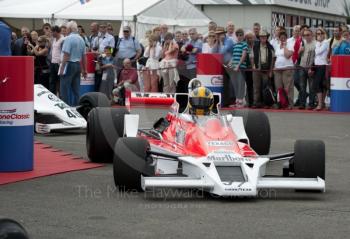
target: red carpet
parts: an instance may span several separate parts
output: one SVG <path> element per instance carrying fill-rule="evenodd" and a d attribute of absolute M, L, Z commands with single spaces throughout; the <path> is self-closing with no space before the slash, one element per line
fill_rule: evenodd
<path fill-rule="evenodd" d="M 25 172 L 0 173 L 0 185 L 41 177 L 53 175 L 68 172 L 95 168 L 104 166 L 101 164 L 95 164 L 66 152 L 60 151 L 62 150 L 55 149 L 50 146 L 43 144 L 37 141 L 34 145 L 34 171 Z"/>

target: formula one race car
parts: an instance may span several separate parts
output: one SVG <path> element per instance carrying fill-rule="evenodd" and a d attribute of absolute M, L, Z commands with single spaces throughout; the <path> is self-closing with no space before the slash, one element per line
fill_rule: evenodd
<path fill-rule="evenodd" d="M 268 119 L 264 112 L 245 110 L 238 110 L 226 115 L 221 114 L 219 107 L 220 103 L 220 95 L 211 93 L 207 88 L 199 86 L 187 94 L 175 94 L 175 102 L 171 107 L 171 111 L 164 117 L 155 122 L 152 128 L 139 128 L 139 116 L 131 114 L 124 108 L 110 108 L 96 107 L 88 114 L 86 143 L 88 155 L 91 161 L 100 162 L 113 160 L 113 169 L 115 185 L 120 189 L 153 190 L 159 188 L 186 188 L 203 190 L 215 195 L 224 196 L 256 196 L 259 189 L 288 189 L 325 191 L 325 147 L 323 141 L 313 140 L 299 140 L 295 142 L 294 152 L 276 155 L 268 155 L 270 147 L 270 127 Z M 286 160 L 283 170 L 283 176 L 265 176 L 266 164 L 276 160 Z"/>
<path fill-rule="evenodd" d="M 46 88 L 39 84 L 34 84 L 34 114 L 35 132 L 45 134 L 52 132 L 61 132 L 69 130 L 84 129 L 86 128 L 86 118 L 88 113 L 92 108 L 97 106 L 97 101 L 99 106 L 109 107 L 110 103 L 108 99 L 105 95 L 94 92 L 83 95 L 80 99 L 78 107 L 71 107 L 69 106 Z"/>

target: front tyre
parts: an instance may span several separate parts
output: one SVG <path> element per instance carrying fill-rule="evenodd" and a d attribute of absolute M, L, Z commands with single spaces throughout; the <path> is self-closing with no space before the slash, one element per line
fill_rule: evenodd
<path fill-rule="evenodd" d="M 151 157 L 148 153 L 150 146 L 149 142 L 145 139 L 141 138 L 120 138 L 117 142 L 114 148 L 113 171 L 114 181 L 116 186 L 120 190 L 133 190 L 142 191 L 141 184 L 141 175 L 150 176 L 154 175 L 154 167 L 152 164 L 153 161 Z"/>
<path fill-rule="evenodd" d="M 315 178 L 319 177 L 325 180 L 325 145 L 323 141 L 319 140 L 296 140 L 294 147 L 294 153 L 295 153 L 291 166 L 294 171 L 294 176 L 302 178 Z"/>
<path fill-rule="evenodd" d="M 124 115 L 129 113 L 126 109 L 102 108 L 96 107 L 89 113 L 87 123 L 86 144 L 87 152 L 89 159 L 93 162 L 112 162 L 113 156 L 113 150 L 115 143 L 118 139 L 118 138 L 123 137 L 124 125 Z"/>

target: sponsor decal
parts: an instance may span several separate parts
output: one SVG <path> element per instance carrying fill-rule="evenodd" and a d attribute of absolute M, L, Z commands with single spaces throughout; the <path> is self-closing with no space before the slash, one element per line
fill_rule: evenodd
<path fill-rule="evenodd" d="M 0 109 L 0 114 L 6 114 L 15 113 L 16 111 L 16 109 L 11 109 L 5 110 L 7 109 L 2 109 L 1 111 Z"/>
<path fill-rule="evenodd" d="M 237 154 L 232 153 L 222 153 L 214 152 L 216 153 L 212 153 L 207 156 L 207 160 L 215 162 L 251 162 L 251 160 L 250 158 L 246 158 L 241 156 Z"/>
<path fill-rule="evenodd" d="M 48 95 L 48 99 L 55 102 L 61 102 L 61 100 L 55 95 L 51 93 L 49 94 Z"/>
<path fill-rule="evenodd" d="M 45 94 L 50 93 L 52 93 L 50 91 L 46 90 L 40 92 L 36 95 L 39 97 Z"/>
<path fill-rule="evenodd" d="M 211 84 L 214 86 L 222 86 L 223 84 L 223 77 L 221 76 L 213 76 L 211 79 Z"/>
<path fill-rule="evenodd" d="M 55 106 L 61 109 L 62 110 L 67 109 L 65 108 L 70 108 L 68 105 L 63 102 L 59 102 L 61 103 L 57 103 L 53 106 Z"/>
<path fill-rule="evenodd" d="M 144 93 L 138 92 L 140 93 L 133 93 L 132 91 L 132 97 L 143 98 L 173 98 L 173 94 L 159 93 Z"/>
<path fill-rule="evenodd" d="M 219 74 L 215 75 L 197 75 L 197 79 L 201 81 L 202 85 L 206 86 L 207 87 L 222 87 L 223 85 L 223 76 Z"/>
<path fill-rule="evenodd" d="M 331 90 L 350 90 L 350 78 L 334 77 L 332 77 L 331 80 Z"/>
<path fill-rule="evenodd" d="M 82 77 L 81 80 L 80 84 L 83 85 L 94 85 L 95 83 L 95 74 L 93 73 L 88 73 L 86 77 L 87 78 Z"/>
<path fill-rule="evenodd" d="M 2 102 L 4 103 L 0 103 L 0 126 L 18 126 L 33 125 L 33 102 L 15 102 L 11 103 L 7 102 Z"/>
<path fill-rule="evenodd" d="M 233 144 L 233 142 L 231 141 L 209 141 L 207 142 L 208 146 L 215 147 L 220 147 L 224 146 L 225 147 L 234 145 Z"/>

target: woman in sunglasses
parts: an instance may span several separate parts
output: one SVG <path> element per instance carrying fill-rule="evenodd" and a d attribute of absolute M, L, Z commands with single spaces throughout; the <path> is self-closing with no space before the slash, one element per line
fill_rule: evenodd
<path fill-rule="evenodd" d="M 202 53 L 215 53 L 216 40 L 216 36 L 215 31 L 210 31 L 208 35 L 207 42 L 205 43 L 203 43 Z"/>
<path fill-rule="evenodd" d="M 47 40 L 46 36 L 40 36 L 38 39 L 38 45 L 35 46 L 30 43 L 28 45 L 31 50 L 31 52 L 34 56 L 34 61 L 35 73 L 34 80 L 35 84 L 41 84 L 48 89 L 49 89 L 49 76 L 50 74 L 49 67 L 47 59 L 49 51 L 47 44 L 48 40 Z"/>
<path fill-rule="evenodd" d="M 315 75 L 314 80 L 313 87 L 314 85 L 314 92 L 316 93 L 318 101 L 318 105 L 317 106 L 314 110 L 319 111 L 323 109 L 325 105 L 324 104 L 325 97 L 326 95 L 326 87 L 327 79 L 326 70 L 328 63 L 328 56 L 327 58 L 329 47 L 329 43 L 327 40 L 327 36 L 325 31 L 323 28 L 319 27 L 316 31 L 316 40 L 314 72 Z"/>

